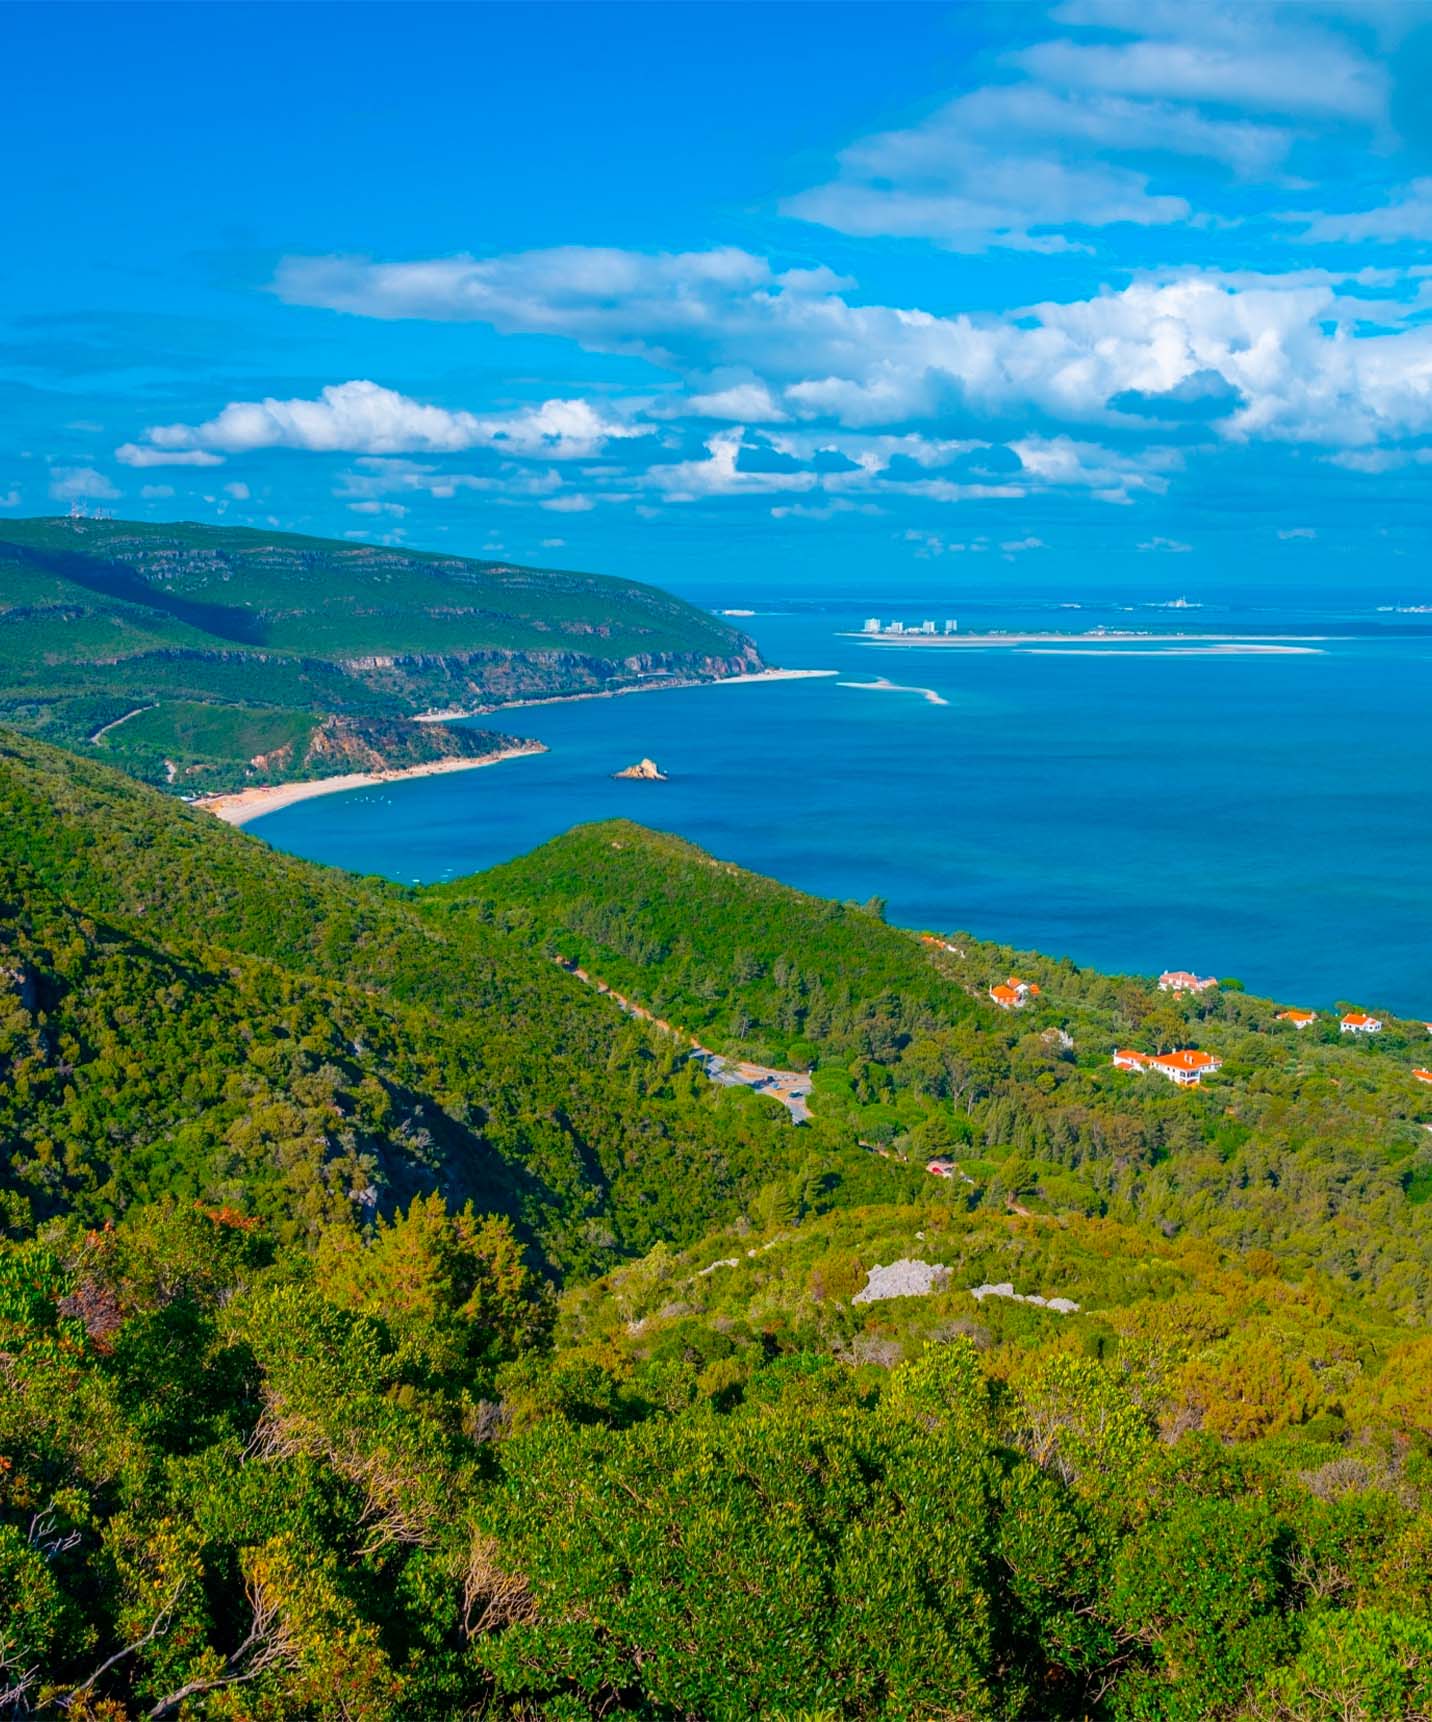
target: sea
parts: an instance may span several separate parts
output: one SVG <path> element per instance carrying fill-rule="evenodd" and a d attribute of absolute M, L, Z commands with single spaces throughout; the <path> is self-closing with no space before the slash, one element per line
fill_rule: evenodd
<path fill-rule="evenodd" d="M 300 856 L 408 883 L 447 880 L 518 856 L 578 823 L 623 816 L 686 837 L 714 854 L 826 898 L 884 901 L 889 921 L 919 929 L 959 931 L 1115 972 L 1155 973 L 1169 967 L 1240 979 L 1250 991 L 1303 1007 L 1351 1004 L 1432 1020 L 1432 613 L 1415 607 L 1227 599 L 1193 604 L 992 595 L 769 599 L 734 618 L 776 666 L 835 670 L 824 678 L 694 687 L 515 708 L 477 721 L 544 742 L 550 751 L 488 767 L 314 798 L 252 822 L 250 833 Z M 1061 634 L 1061 641 L 951 648 L 872 642 L 858 631 L 873 616 L 911 626 L 955 620 L 960 634 Z M 649 756 L 668 782 L 619 781 L 610 774 Z M 1115 644 L 1100 629 L 1148 636 Z"/>

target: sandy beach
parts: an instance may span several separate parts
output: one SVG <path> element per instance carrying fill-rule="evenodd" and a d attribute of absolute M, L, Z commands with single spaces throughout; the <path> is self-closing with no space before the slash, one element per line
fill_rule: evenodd
<path fill-rule="evenodd" d="M 535 743 L 481 757 L 445 759 L 379 773 L 351 773 L 328 778 L 249 788 L 227 794 L 201 798 L 192 803 L 231 825 L 242 825 L 261 816 L 314 797 L 408 779 L 489 766 L 503 761 L 548 751 L 541 743 Z"/>
<path fill-rule="evenodd" d="M 676 680 L 653 680 L 628 686 L 567 695 L 543 696 L 469 708 L 451 708 L 417 715 L 414 722 L 445 722 L 490 715 L 502 711 L 580 701 L 608 699 L 652 692 L 690 688 L 774 682 L 829 677 L 839 674 L 835 669 L 778 669 L 719 678 L 696 678 Z"/>

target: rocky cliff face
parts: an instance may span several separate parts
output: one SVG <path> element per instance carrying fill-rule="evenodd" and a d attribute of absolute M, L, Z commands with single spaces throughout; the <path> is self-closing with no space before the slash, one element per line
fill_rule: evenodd
<path fill-rule="evenodd" d="M 755 643 L 747 641 L 736 655 L 712 656 L 689 653 L 654 653 L 615 658 L 568 650 L 518 651 L 487 650 L 455 655 L 413 654 L 345 659 L 340 668 L 367 688 L 416 711 L 433 708 L 490 709 L 515 700 L 607 691 L 636 685 L 701 681 L 757 672 L 764 667 Z"/>
<path fill-rule="evenodd" d="M 285 781 L 322 778 L 356 772 L 380 772 L 460 758 L 482 758 L 521 747 L 542 752 L 541 745 L 499 732 L 419 723 L 405 719 L 358 719 L 330 715 L 319 722 L 303 743 L 290 745 L 253 757 L 251 781 Z"/>

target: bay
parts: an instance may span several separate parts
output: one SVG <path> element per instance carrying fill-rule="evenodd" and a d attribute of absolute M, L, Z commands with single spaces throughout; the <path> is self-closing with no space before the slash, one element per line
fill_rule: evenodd
<path fill-rule="evenodd" d="M 1343 1001 L 1432 1019 L 1432 766 L 1432 629 L 1418 616 L 1226 605 L 1178 611 L 1000 599 L 956 606 L 962 629 L 1154 628 L 1161 649 L 1102 646 L 1072 650 L 879 647 L 846 635 L 871 614 L 941 622 L 952 610 L 925 599 L 788 603 L 742 620 L 774 664 L 836 669 L 829 679 L 704 687 L 513 709 L 483 721 L 544 741 L 551 751 L 484 770 L 418 779 L 309 800 L 257 820 L 248 829 L 277 848 L 405 882 L 442 880 L 508 860 L 580 822 L 626 816 L 686 837 L 717 855 L 827 897 L 886 900 L 892 922 L 961 930 L 1110 970 L 1149 973 L 1171 966 L 1234 977 L 1287 1003 L 1320 1007 Z M 1173 631 L 1316 636 L 1306 651 L 1213 653 L 1192 643 L 1164 650 Z M 649 755 L 670 782 L 613 781 L 610 773 Z"/>

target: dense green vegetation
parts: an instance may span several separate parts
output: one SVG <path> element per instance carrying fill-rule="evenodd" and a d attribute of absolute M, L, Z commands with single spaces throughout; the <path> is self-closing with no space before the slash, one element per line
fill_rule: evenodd
<path fill-rule="evenodd" d="M 431 731 L 409 720 L 429 708 L 479 709 L 521 697 L 593 691 L 654 677 L 701 678 L 759 666 L 754 643 L 718 619 L 653 587 L 618 579 L 245 529 L 80 519 L 0 521 L 0 718 L 62 745 L 86 750 L 104 727 L 147 707 L 94 743 L 114 763 L 152 782 L 183 788 L 221 788 L 306 774 L 301 741 L 324 716 L 365 721 L 369 746 L 426 759 L 437 744 Z"/>
<path fill-rule="evenodd" d="M 1432 1715 L 1432 1350 L 1428 1268 L 1425 1028 L 1401 1022 L 1367 1045 L 1278 1024 L 1270 1004 L 1233 990 L 1189 1000 L 955 935 L 929 945 L 864 906 L 822 904 L 627 823 L 582 829 L 493 874 L 417 892 L 297 862 L 91 762 L 0 732 L 0 1711 L 101 1719 L 575 1717 L 1347 1722 Z M 570 961 L 722 1049 L 813 1067 L 815 1121 L 796 1129 L 773 1102 L 707 1084 L 671 1041 L 564 971 Z M 1226 1063 L 1198 1092 L 1111 1070 L 1112 1045 L 1206 1045 Z M 1013 969 L 1042 988 L 1028 1012 L 996 1012 L 986 991 Z M 922 1168 L 939 1149 L 962 1175 L 938 1181 Z"/>
<path fill-rule="evenodd" d="M 322 716 L 286 708 L 230 706 L 205 701 L 163 701 L 127 714 L 96 737 L 96 752 L 145 781 L 168 784 L 192 796 L 242 788 L 246 783 L 317 779 L 355 772 L 379 772 L 461 758 L 488 758 L 504 750 L 539 745 L 496 730 L 377 717 Z"/>
<path fill-rule="evenodd" d="M 825 903 L 716 862 L 682 841 L 622 823 L 578 829 L 514 863 L 428 894 L 444 925 L 487 924 L 569 959 L 716 1047 L 774 1062 L 814 1064 L 814 1137 L 832 1146 L 856 1139 L 921 1162 L 932 1154 L 953 1154 L 980 1201 L 1137 1222 L 1170 1234 L 1192 1230 L 1235 1249 L 1269 1248 L 1292 1266 L 1374 1289 L 1401 1318 L 1425 1320 L 1432 1311 L 1432 1211 L 1424 1204 L 1432 1184 L 1432 1092 L 1411 1073 L 1429 1058 L 1426 1024 L 1389 1019 L 1383 1034 L 1350 1045 L 1332 1013 L 1302 1032 L 1276 1020 L 1278 1006 L 1235 989 L 1175 998 L 1134 977 L 1112 977 L 954 934 L 933 944 L 882 923 L 871 909 Z M 1117 1048 L 1201 1047 L 1222 1057 L 1224 1068 L 1194 1092 L 1110 1067 Z M 1003 1013 L 989 1001 L 988 989 L 1014 972 L 1042 988 L 1030 1009 Z"/>
<path fill-rule="evenodd" d="M 13 735 L 0 738 L 0 995 L 0 1135 L 8 1150 L 0 1190 L 21 1224 L 70 1209 L 91 1222 L 162 1195 L 246 1204 L 291 1237 L 340 1212 L 359 1216 L 369 1207 L 428 1188 L 517 1217 L 560 1269 L 586 1268 L 666 1236 L 698 1237 L 715 1213 L 734 1211 L 768 1179 L 771 1161 L 796 1169 L 800 1142 L 774 1103 L 710 1087 L 662 1040 L 623 1018 L 550 963 L 477 925 L 440 932 L 418 914 L 414 894 L 295 861 L 122 778 Z"/>

